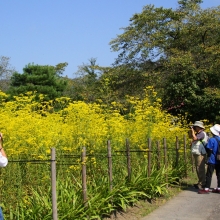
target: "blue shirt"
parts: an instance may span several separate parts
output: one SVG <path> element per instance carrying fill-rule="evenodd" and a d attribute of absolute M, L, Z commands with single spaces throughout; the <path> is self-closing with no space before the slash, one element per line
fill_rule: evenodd
<path fill-rule="evenodd" d="M 216 136 L 215 137 L 215 138 L 214 137 L 210 138 L 208 141 L 207 148 L 212 150 L 211 156 L 209 158 L 207 162 L 213 164 L 218 164 L 218 162 L 216 160 L 216 156 L 218 149 L 218 143 L 216 139 L 215 139 L 217 137 L 217 138 L 220 142 L 220 137 L 218 136 Z"/>

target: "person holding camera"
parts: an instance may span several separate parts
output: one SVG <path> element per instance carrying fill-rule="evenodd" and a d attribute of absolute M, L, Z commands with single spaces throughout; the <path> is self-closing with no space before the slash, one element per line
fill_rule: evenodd
<path fill-rule="evenodd" d="M 8 160 L 5 152 L 3 146 L 3 136 L 1 132 L 0 134 L 0 167 L 4 167 L 7 166 L 8 162 Z M 3 220 L 4 219 L 3 216 L 2 210 L 0 206 L 0 220 Z"/>
<path fill-rule="evenodd" d="M 204 185 L 205 187 L 206 179 L 206 173 L 205 169 L 206 157 L 206 147 L 208 140 L 208 136 L 204 130 L 205 130 L 205 128 L 203 122 L 199 121 L 195 121 L 195 122 L 191 127 L 191 152 L 194 158 L 195 166 L 198 179 L 198 183 L 194 184 L 194 187 L 198 189 L 203 189 Z"/>

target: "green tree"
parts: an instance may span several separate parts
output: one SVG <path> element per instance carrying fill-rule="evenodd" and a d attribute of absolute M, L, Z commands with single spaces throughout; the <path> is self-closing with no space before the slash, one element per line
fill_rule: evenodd
<path fill-rule="evenodd" d="M 83 63 L 80 67 L 79 65 L 78 70 L 76 73 L 77 77 L 67 84 L 71 87 L 68 87 L 66 92 L 68 91 L 69 96 L 75 100 L 82 100 L 88 102 L 93 102 L 97 99 L 98 95 L 97 84 L 99 80 L 99 78 L 101 74 L 101 69 L 96 63 L 96 58 L 93 58 L 89 59 L 89 64 L 85 64 Z"/>
<path fill-rule="evenodd" d="M 149 85 L 152 78 L 146 72 L 136 69 L 132 68 L 132 66 L 128 65 L 119 65 L 115 67 L 107 68 L 103 69 L 103 73 L 101 77 L 99 79 L 99 84 L 98 82 L 100 93 L 102 99 L 107 101 L 108 99 L 108 102 L 113 101 L 123 102 L 124 101 L 126 96 L 128 95 L 133 96 L 137 96 L 141 97 L 143 92 L 143 89 L 148 85 Z"/>
<path fill-rule="evenodd" d="M 0 57 L 0 90 L 4 91 L 5 92 L 7 91 L 10 85 L 10 79 L 12 75 L 15 70 L 10 64 L 10 59 L 9 57 L 1 56 Z"/>
<path fill-rule="evenodd" d="M 152 4 L 145 6 L 140 14 L 135 14 L 130 20 L 130 25 L 124 29 L 124 33 L 120 35 L 110 43 L 112 46 L 113 51 L 118 51 L 119 55 L 115 65 L 130 64 L 135 69 L 146 71 L 155 79 L 154 84 L 162 97 L 164 109 L 175 115 L 180 114 L 186 116 L 188 120 L 193 120 L 208 119 L 213 122 L 216 121 L 220 109 L 217 103 L 220 101 L 220 58 L 220 7 L 211 8 L 203 10 L 200 6 L 201 0 L 183 0 L 178 2 L 180 6 L 176 9 L 155 8 Z M 150 61 L 154 65 L 149 65 Z"/>
<path fill-rule="evenodd" d="M 11 78 L 11 85 L 8 91 L 8 93 L 12 95 L 12 96 L 16 95 L 23 94 L 29 91 L 36 91 L 38 95 L 39 94 L 43 94 L 46 95 L 46 99 L 50 100 L 62 96 L 62 95 L 67 83 L 65 79 L 61 76 L 67 65 L 67 63 L 61 63 L 55 66 L 47 66 L 49 65 L 43 66 L 39 65 L 29 64 L 23 69 L 23 74 L 20 74 L 17 72 L 14 73 Z"/>

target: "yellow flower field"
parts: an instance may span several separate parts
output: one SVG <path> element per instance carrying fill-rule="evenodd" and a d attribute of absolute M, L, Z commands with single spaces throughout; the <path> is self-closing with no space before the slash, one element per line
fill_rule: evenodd
<path fill-rule="evenodd" d="M 156 176 L 147 180 L 147 158 L 148 138 L 152 138 L 152 147 L 158 140 L 162 142 L 165 137 L 168 149 L 171 149 L 169 159 L 172 165 L 175 157 L 174 149 L 177 135 L 182 142 L 186 130 L 185 125 L 179 123 L 179 119 L 172 116 L 161 110 L 161 102 L 151 86 L 145 89 L 145 97 L 141 100 L 134 97 L 128 97 L 124 107 L 114 101 L 108 106 L 101 102 L 90 104 L 83 102 L 75 102 L 66 97 L 62 97 L 45 103 L 42 95 L 37 102 L 35 93 L 28 93 L 15 97 L 15 101 L 6 101 L 7 95 L 0 91 L 0 113 L 1 121 L 0 130 L 3 134 L 5 150 L 9 159 L 9 164 L 5 169 L 1 169 L 0 195 L 3 200 L 2 206 L 7 219 L 51 219 L 51 211 L 50 154 L 51 148 L 55 148 L 57 157 L 57 177 L 59 213 L 62 219 L 86 219 L 87 212 L 96 216 L 104 212 L 110 212 L 113 208 L 111 199 L 114 194 L 123 193 L 127 197 L 115 202 L 116 206 L 121 206 L 126 201 L 137 199 L 139 195 L 150 196 L 155 196 L 166 190 L 165 176 L 169 174 L 170 181 L 183 173 L 186 166 L 182 158 L 178 167 L 166 170 L 162 167 L 156 170 L 152 161 L 152 175 Z M 81 174 L 81 163 L 80 156 L 84 146 L 88 155 L 85 163 L 88 167 L 87 180 L 90 203 L 90 209 L 82 209 Z M 125 151 L 125 139 L 129 139 L 130 148 L 145 151 L 134 155 L 132 163 L 133 169 L 132 184 L 131 189 L 126 186 L 126 158 L 116 151 Z M 108 185 L 107 140 L 111 142 L 112 151 L 115 152 L 113 168 L 114 184 L 113 192 L 109 192 Z M 156 154 L 151 157 L 156 158 Z M 135 175 L 139 176 L 137 180 Z"/>
<path fill-rule="evenodd" d="M 146 143 L 148 136 L 156 140 L 162 140 L 165 136 L 168 141 L 174 142 L 176 136 L 182 138 L 185 131 L 171 116 L 161 110 L 160 100 L 156 99 L 156 95 L 151 88 L 148 87 L 144 101 L 129 97 L 128 101 L 131 107 L 128 119 L 121 115 L 114 102 L 109 108 L 100 104 L 87 104 L 83 102 L 73 102 L 67 98 L 63 97 L 58 99 L 54 102 L 41 103 L 34 101 L 35 95 L 31 93 L 16 97 L 16 101 L 10 102 L 5 102 L 6 94 L 2 93 L 0 95 L 1 105 L 0 110 L 1 124 L 0 129 L 4 136 L 4 144 L 9 157 L 25 158 L 26 156 L 36 158 L 44 158 L 50 152 L 50 148 L 54 147 L 58 150 L 62 150 L 63 152 L 74 153 L 79 152 L 82 147 L 86 146 L 91 152 L 102 151 L 106 149 L 106 141 L 111 140 L 113 149 L 121 149 L 124 145 L 125 139 L 129 138 L 133 145 L 141 149 L 146 148 Z M 61 111 L 54 111 L 54 105 L 62 107 Z"/>

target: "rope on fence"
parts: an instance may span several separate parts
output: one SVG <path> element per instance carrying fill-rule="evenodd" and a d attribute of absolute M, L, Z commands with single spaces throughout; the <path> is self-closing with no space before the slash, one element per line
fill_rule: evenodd
<path fill-rule="evenodd" d="M 36 162 L 42 162 L 40 163 L 47 162 L 53 162 L 57 160 L 10 160 L 7 162 L 13 162 L 11 163 L 16 162 L 22 163 L 33 162 L 34 164 L 34 162 L 38 163 Z"/>

